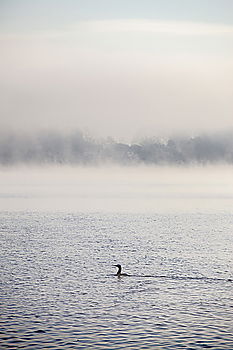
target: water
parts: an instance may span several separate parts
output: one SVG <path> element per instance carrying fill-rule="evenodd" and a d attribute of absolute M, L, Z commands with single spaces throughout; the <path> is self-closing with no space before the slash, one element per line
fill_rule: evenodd
<path fill-rule="evenodd" d="M 192 170 L 175 172 L 169 173 L 165 169 L 160 172 L 153 170 L 144 171 L 138 177 L 126 176 L 128 169 L 103 175 L 103 169 L 97 170 L 93 176 L 83 170 L 73 170 L 64 176 L 64 171 L 52 170 L 45 176 L 45 171 L 25 170 L 21 173 L 9 171 L 1 173 L 0 219 L 1 231 L 1 338 L 0 345 L 2 349 L 197 349 L 233 349 L 233 300 L 232 296 L 233 280 L 233 219 L 233 189 L 231 176 L 225 170 L 208 173 L 202 169 L 193 177 L 186 177 Z M 124 271 L 131 275 L 119 278 L 115 276 L 116 268 L 111 265 L 121 263 Z"/>

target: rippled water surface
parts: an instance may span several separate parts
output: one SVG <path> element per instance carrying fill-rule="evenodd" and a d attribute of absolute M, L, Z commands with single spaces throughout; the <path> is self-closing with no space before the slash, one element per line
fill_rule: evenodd
<path fill-rule="evenodd" d="M 125 209 L 120 212 L 103 210 L 75 211 L 72 204 L 72 210 L 42 210 L 41 196 L 36 209 L 25 208 L 25 201 L 22 202 L 23 210 L 19 210 L 19 203 L 22 199 L 22 193 L 28 196 L 27 185 L 19 194 L 18 190 L 14 192 L 14 200 L 18 201 L 17 209 L 9 210 L 9 201 L 4 208 L 2 200 L 3 209 L 0 214 L 1 244 L 1 333 L 0 348 L 5 349 L 185 349 L 233 349 L 233 223 L 231 211 L 219 211 L 220 204 L 215 206 L 216 210 L 206 210 L 206 205 L 192 210 L 169 210 L 164 207 L 163 211 L 156 210 L 130 212 Z M 119 278 L 115 274 L 117 269 L 111 265 L 122 263 L 123 270 L 131 275 Z M 9 192 L 9 198 L 13 198 L 13 191 L 5 188 L 3 197 Z M 231 199 L 227 198 L 225 207 L 229 208 Z M 111 207 L 111 195 L 106 199 Z M 33 193 L 28 202 L 32 207 L 32 201 Z M 76 205 L 80 207 L 83 196 Z M 61 201 L 61 196 L 58 196 L 57 201 Z M 214 200 L 219 201 L 215 194 Z"/>

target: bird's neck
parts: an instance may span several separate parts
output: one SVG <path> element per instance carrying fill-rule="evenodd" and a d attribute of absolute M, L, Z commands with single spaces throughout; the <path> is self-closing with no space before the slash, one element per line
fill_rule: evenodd
<path fill-rule="evenodd" d="M 118 267 L 118 270 L 117 275 L 120 275 L 121 273 L 121 267 Z"/>

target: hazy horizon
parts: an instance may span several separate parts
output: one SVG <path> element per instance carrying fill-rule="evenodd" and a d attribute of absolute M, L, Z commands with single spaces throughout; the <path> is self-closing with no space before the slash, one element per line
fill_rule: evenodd
<path fill-rule="evenodd" d="M 100 138 L 78 130 L 68 133 L 52 130 L 32 132 L 8 132 L 1 130 L 0 135 L 0 165 L 4 166 L 25 164 L 30 165 L 45 165 L 58 164 L 69 165 L 81 165 L 85 166 L 92 165 L 98 166 L 116 164 L 125 166 L 144 165 L 181 165 L 188 166 L 193 165 L 224 164 L 233 164 L 233 132 L 210 134 L 202 134 L 195 136 L 186 137 L 182 136 L 176 136 L 168 138 L 148 137 L 136 138 L 130 142 L 123 142 L 110 137 L 104 138 Z"/>

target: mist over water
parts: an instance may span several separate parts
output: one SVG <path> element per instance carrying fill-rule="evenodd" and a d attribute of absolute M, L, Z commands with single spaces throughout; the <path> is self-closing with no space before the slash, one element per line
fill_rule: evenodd
<path fill-rule="evenodd" d="M 0 227 L 2 254 L 1 265 L 2 282 L 1 286 L 2 306 L 0 347 L 11 349 L 114 349 L 195 349 L 212 348 L 216 350 L 231 350 L 233 345 L 232 328 L 232 286 L 233 280 L 232 243 L 233 186 L 232 167 L 198 167 L 194 168 L 158 167 L 76 167 L 55 166 L 51 167 L 20 167 L 2 168 L 0 172 Z M 132 276 L 118 278 L 112 265 L 117 263 L 123 264 L 123 270 Z"/>
<path fill-rule="evenodd" d="M 163 164 L 168 165 L 183 165 L 198 164 L 233 163 L 233 132 L 214 134 L 204 134 L 192 137 L 183 136 L 166 138 L 146 137 L 129 142 L 121 142 L 110 137 L 104 139 L 96 138 L 79 131 L 67 134 L 61 133 L 57 131 L 48 131 L 29 133 L 4 132 L 2 131 L 0 135 L 0 164 L 4 165 L 31 164 L 62 164 L 85 165 L 117 164 L 122 165 L 159 165 Z"/>
<path fill-rule="evenodd" d="M 1 296 L 0 349 L 111 350 L 134 349 L 183 350 L 233 350 L 232 322 L 233 318 L 233 120 L 232 115 L 233 49 L 232 0 L 159 1 L 111 0 L 20 1 L 0 1 L 0 107 L 0 245 Z M 116 276 L 116 264 L 121 264 L 126 276 Z"/>
<path fill-rule="evenodd" d="M 115 166 L 81 166 L 49 165 L 51 166 L 27 167 L 3 167 L 0 172 L 0 204 L 2 210 L 44 210 L 49 211 L 59 210 L 67 212 L 71 211 L 90 212 L 162 212 L 231 211 L 233 206 L 233 167 L 228 165 L 222 166 L 197 166 L 183 167 L 134 166 L 129 167 Z"/>
<path fill-rule="evenodd" d="M 1 348 L 43 349 L 47 348 L 62 349 L 150 349 L 154 347 L 168 349 L 195 349 L 212 348 L 220 350 L 229 350 L 233 347 L 232 328 L 232 290 L 233 270 L 232 259 L 233 167 L 229 165 L 195 166 L 157 166 L 153 165 L 121 166 L 75 166 L 44 163 L 38 166 L 1 166 L 0 171 L 0 231 L 2 251 L 1 267 L 2 277 L 1 291 L 2 299 L 1 336 L 0 343 Z M 123 264 L 123 270 L 132 276 L 118 278 L 112 264 Z"/>

